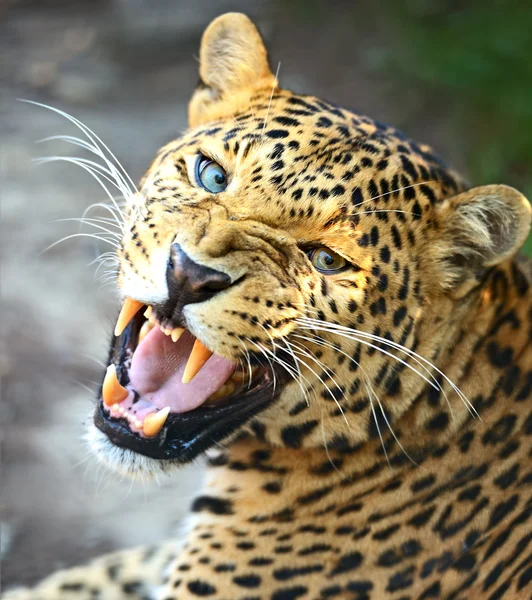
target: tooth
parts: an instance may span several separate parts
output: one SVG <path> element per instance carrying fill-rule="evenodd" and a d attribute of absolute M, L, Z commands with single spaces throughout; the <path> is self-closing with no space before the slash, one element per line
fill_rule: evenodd
<path fill-rule="evenodd" d="M 125 400 L 129 394 L 128 390 L 122 386 L 118 380 L 116 372 L 116 368 L 114 364 L 110 364 L 107 369 L 102 388 L 102 394 L 104 402 L 107 406 L 111 406 L 117 403 L 119 403 Z"/>
<path fill-rule="evenodd" d="M 229 380 L 225 383 L 206 400 L 206 403 L 215 402 L 221 399 L 234 393 L 235 385 Z"/>
<path fill-rule="evenodd" d="M 140 343 L 146 336 L 154 327 L 154 325 L 149 321 L 145 321 L 142 326 L 139 333 L 138 343 Z"/>
<path fill-rule="evenodd" d="M 182 383 L 186 384 L 190 382 L 197 374 L 210 357 L 212 356 L 213 352 L 209 350 L 197 339 L 196 339 L 190 355 L 186 364 L 182 379 Z"/>
<path fill-rule="evenodd" d="M 121 335 L 124 330 L 135 315 L 144 305 L 144 304 L 136 300 L 130 298 L 126 298 L 121 309 L 119 316 L 117 320 L 114 332 L 115 336 Z"/>
<path fill-rule="evenodd" d="M 155 437 L 159 433 L 163 426 L 167 418 L 170 411 L 170 407 L 167 407 L 157 412 L 150 413 L 144 418 L 143 425 L 143 432 L 145 436 L 150 437 Z"/>
<path fill-rule="evenodd" d="M 148 306 L 148 307 L 144 313 L 144 315 L 148 320 L 152 315 L 153 310 L 151 306 Z"/>
<path fill-rule="evenodd" d="M 231 379 L 237 382 L 250 382 L 250 372 L 247 368 L 244 370 L 240 370 L 235 371 L 231 377 Z M 258 369 L 257 367 L 252 367 L 251 372 L 251 381 L 255 377 Z"/>
<path fill-rule="evenodd" d="M 242 382 L 248 380 L 249 380 L 249 372 L 241 371 L 235 371 L 231 377 L 232 380 L 236 382 Z"/>
<path fill-rule="evenodd" d="M 174 343 L 178 341 L 185 330 L 184 328 L 174 328 L 171 333 L 171 338 Z"/>

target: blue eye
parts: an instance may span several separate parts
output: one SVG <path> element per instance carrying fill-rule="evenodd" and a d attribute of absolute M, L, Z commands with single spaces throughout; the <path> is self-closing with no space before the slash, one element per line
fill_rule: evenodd
<path fill-rule="evenodd" d="M 228 182 L 226 172 L 220 165 L 204 156 L 200 155 L 197 160 L 196 165 L 196 174 L 198 182 L 203 188 L 212 193 L 219 193 L 226 189 Z"/>

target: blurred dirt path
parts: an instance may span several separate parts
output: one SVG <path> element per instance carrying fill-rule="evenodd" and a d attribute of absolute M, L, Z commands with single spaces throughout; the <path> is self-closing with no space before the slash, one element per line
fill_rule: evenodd
<path fill-rule="evenodd" d="M 198 43 L 203 28 L 215 16 L 229 10 L 243 10 L 255 18 L 270 44 L 273 67 L 281 60 L 281 83 L 298 91 L 309 91 L 400 125 L 415 120 L 426 141 L 439 136 L 445 124 L 427 120 L 419 124 L 420 107 L 397 103 L 397 89 L 377 75 L 372 65 L 378 57 L 378 32 L 360 9 L 357 22 L 344 19 L 341 11 L 330 10 L 325 21 L 321 17 L 287 11 L 285 3 L 262 0 L 203 0 L 180 2 L 173 0 L 11 0 L 0 13 L 0 48 L 2 85 L 0 146 L 2 175 L 0 229 L 2 317 L 0 321 L 0 351 L 2 447 L 2 528 L 3 584 L 33 582 L 54 569 L 81 562 L 98 553 L 168 537 L 177 527 L 201 478 L 201 466 L 191 467 L 157 483 L 136 484 L 119 480 L 95 464 L 82 439 L 92 408 L 93 390 L 100 382 L 110 331 L 118 310 L 113 287 L 95 279 L 95 267 L 86 266 L 108 248 L 89 238 L 68 241 L 41 255 L 41 251 L 61 237 L 79 231 L 77 223 L 56 220 L 81 216 L 88 205 L 105 199 L 101 190 L 88 174 L 68 163 L 33 167 L 32 158 L 56 154 L 75 155 L 79 151 L 58 142 L 36 145 L 34 140 L 63 133 L 78 135 L 65 120 L 49 111 L 15 101 L 20 97 L 47 103 L 72 113 L 102 137 L 137 181 L 157 150 L 186 127 L 186 104 L 197 78 Z"/>

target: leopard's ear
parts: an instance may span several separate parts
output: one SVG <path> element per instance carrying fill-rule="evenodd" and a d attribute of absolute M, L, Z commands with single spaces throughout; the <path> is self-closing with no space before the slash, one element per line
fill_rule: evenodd
<path fill-rule="evenodd" d="M 488 268 L 496 265 L 511 257 L 521 248 L 529 233 L 531 222 L 531 206 L 527 199 L 514 188 L 503 185 L 487 185 L 471 189 L 446 200 L 438 208 L 439 221 L 442 234 L 432 249 L 437 255 L 438 260 L 444 267 L 444 275 L 443 282 L 446 287 L 453 287 L 479 277 Z"/>
<path fill-rule="evenodd" d="M 270 70 L 266 47 L 256 27 L 246 15 L 239 13 L 227 13 L 215 19 L 206 29 L 202 38 L 200 52 L 199 84 L 192 97 L 189 106 L 189 123 L 192 127 L 230 115 L 248 107 L 250 97 L 260 89 L 271 91 L 277 86 L 276 78 Z"/>

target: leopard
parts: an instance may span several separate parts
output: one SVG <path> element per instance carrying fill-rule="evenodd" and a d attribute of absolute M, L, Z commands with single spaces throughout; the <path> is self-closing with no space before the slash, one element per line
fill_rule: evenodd
<path fill-rule="evenodd" d="M 530 230 L 531 206 L 518 190 L 503 184 L 472 186 L 425 145 L 415 142 L 397 129 L 324 100 L 283 89 L 271 68 L 265 44 L 255 24 L 243 13 L 227 13 L 214 20 L 203 33 L 199 58 L 199 81 L 189 103 L 189 129 L 161 149 L 128 202 L 119 249 L 117 285 L 123 301 L 88 436 L 95 456 L 113 471 L 136 478 L 159 477 L 201 457 L 207 464 L 205 484 L 193 501 L 182 532 L 160 545 L 119 551 L 53 574 L 35 587 L 7 592 L 5 600 L 319 600 L 324 599 L 359 600 L 525 600 L 532 596 L 532 442 L 532 318 L 531 263 L 519 253 Z"/>

